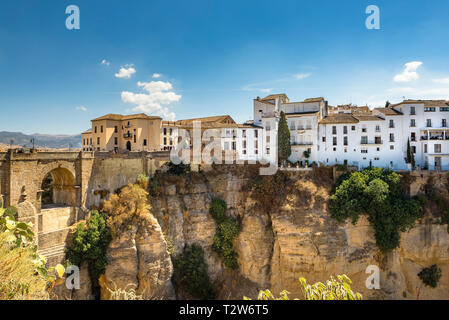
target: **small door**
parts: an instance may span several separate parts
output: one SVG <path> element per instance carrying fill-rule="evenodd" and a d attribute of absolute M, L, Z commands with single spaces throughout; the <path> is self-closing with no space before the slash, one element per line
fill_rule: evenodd
<path fill-rule="evenodd" d="M 441 166 L 441 157 L 435 157 L 435 167 L 436 167 L 440 168 Z"/>
<path fill-rule="evenodd" d="M 130 151 L 131 151 L 131 143 L 132 142 L 128 141 L 126 147 L 127 145 L 127 150 Z"/>

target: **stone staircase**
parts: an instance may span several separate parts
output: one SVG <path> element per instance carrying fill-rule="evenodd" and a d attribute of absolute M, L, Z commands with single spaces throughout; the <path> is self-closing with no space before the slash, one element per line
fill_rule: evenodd
<path fill-rule="evenodd" d="M 57 263 L 62 263 L 65 257 L 65 244 L 60 244 L 52 246 L 39 250 L 39 253 L 47 258 L 47 267 L 54 267 Z"/>

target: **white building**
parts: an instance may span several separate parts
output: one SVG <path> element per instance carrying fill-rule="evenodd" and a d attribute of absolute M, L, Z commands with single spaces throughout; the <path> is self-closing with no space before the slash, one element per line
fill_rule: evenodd
<path fill-rule="evenodd" d="M 410 144 L 415 156 L 416 165 L 433 170 L 439 168 L 443 170 L 449 170 L 449 129 L 448 125 L 449 117 L 449 101 L 441 100 L 406 100 L 398 104 L 391 106 L 391 108 L 404 114 L 400 117 L 402 138 L 402 151 L 404 158 L 406 154 L 407 142 L 410 139 Z"/>
<path fill-rule="evenodd" d="M 258 98 L 254 100 L 254 124 L 264 127 L 264 158 L 271 162 L 275 162 L 277 157 L 277 131 L 281 111 L 284 112 L 289 126 L 291 137 L 292 153 L 289 159 L 292 163 L 300 162 L 305 163 L 305 161 L 314 162 L 318 162 L 318 131 L 319 133 L 318 123 L 321 118 L 327 114 L 327 102 L 322 98 L 315 98 L 307 99 L 301 102 L 290 102 L 289 98 L 284 94 L 279 94 L 275 95 L 270 95 L 262 99 Z M 305 152 L 309 155 L 307 158 Z"/>
<path fill-rule="evenodd" d="M 308 161 L 326 165 L 345 164 L 354 165 L 360 168 L 371 166 L 390 168 L 394 170 L 409 170 L 411 165 L 406 163 L 408 140 L 414 155 L 416 165 L 422 168 L 449 170 L 449 101 L 441 100 L 406 100 L 398 104 L 372 110 L 366 106 L 362 107 L 347 105 L 332 107 L 322 98 L 307 99 L 301 102 L 290 102 L 286 94 L 277 94 L 253 100 L 254 124 L 263 127 L 263 157 L 274 163 L 277 157 L 277 130 L 281 110 L 285 113 L 290 130 L 292 150 L 291 162 L 302 162 L 306 160 L 304 151 L 311 152 Z"/>

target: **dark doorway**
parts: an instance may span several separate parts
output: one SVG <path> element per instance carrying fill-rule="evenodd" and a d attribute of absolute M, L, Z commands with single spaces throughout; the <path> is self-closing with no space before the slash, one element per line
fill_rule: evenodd
<path fill-rule="evenodd" d="M 131 151 L 131 143 L 129 140 L 126 145 L 128 151 Z"/>
<path fill-rule="evenodd" d="M 53 179 L 50 173 L 45 178 L 42 184 L 42 206 L 53 204 Z"/>
<path fill-rule="evenodd" d="M 75 178 L 73 174 L 67 169 L 63 168 L 57 168 L 50 171 L 45 177 L 42 182 L 41 187 L 41 208 L 47 208 L 52 207 L 56 205 L 59 206 L 76 206 L 76 197 Z"/>

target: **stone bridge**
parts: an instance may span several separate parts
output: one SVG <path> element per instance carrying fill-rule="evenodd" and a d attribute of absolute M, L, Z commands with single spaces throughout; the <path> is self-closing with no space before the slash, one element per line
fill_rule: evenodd
<path fill-rule="evenodd" d="M 165 162 L 169 160 L 169 152 L 133 152 L 122 154 L 115 154 L 107 152 L 39 152 L 32 150 L 25 152 L 19 149 L 11 149 L 4 153 L 0 153 L 0 193 L 6 206 L 17 206 L 19 220 L 33 223 L 39 250 L 48 257 L 51 265 L 59 262 L 63 256 L 66 239 L 72 225 L 78 221 L 84 219 L 86 212 L 93 207 L 98 207 L 107 196 L 126 184 L 134 182 L 138 174 L 144 173 L 150 176 Z M 43 205 L 44 182 L 47 178 L 51 183 L 50 204 Z"/>

